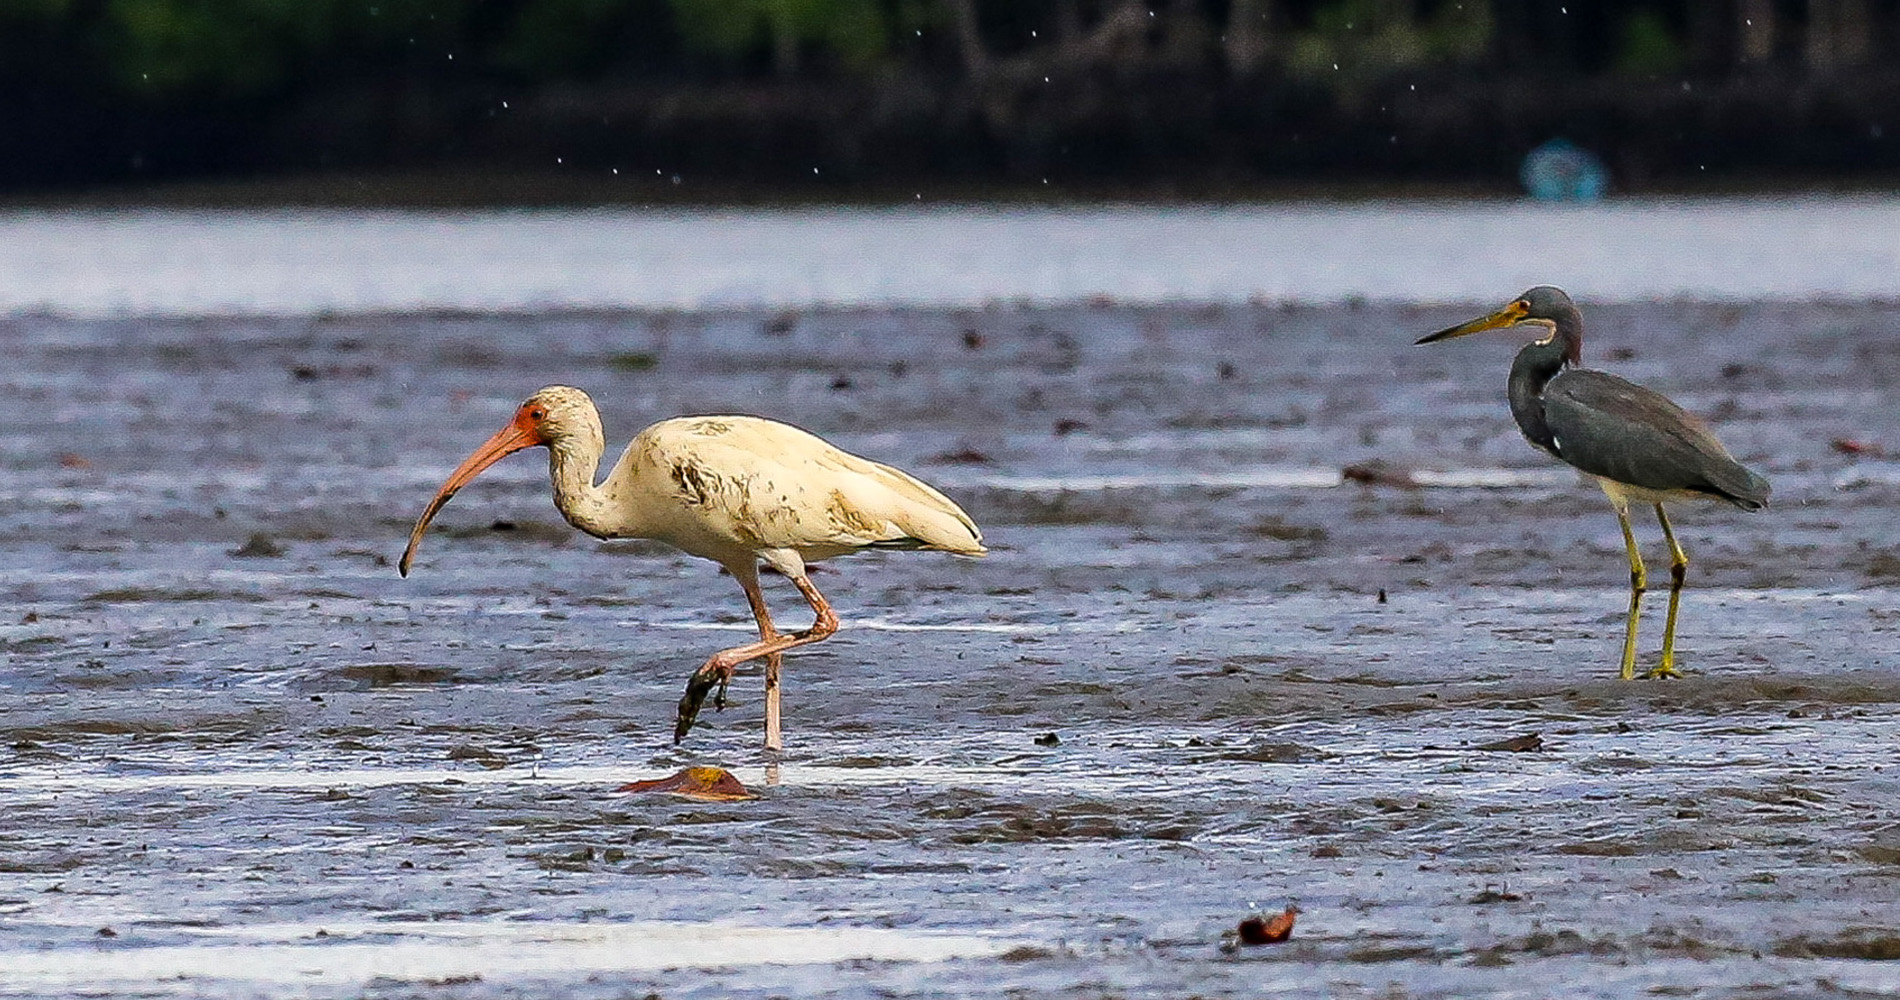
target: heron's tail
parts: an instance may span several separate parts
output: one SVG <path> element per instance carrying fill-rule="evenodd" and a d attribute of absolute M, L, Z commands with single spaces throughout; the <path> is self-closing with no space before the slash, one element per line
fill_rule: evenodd
<path fill-rule="evenodd" d="M 1724 498 L 1736 506 L 1745 510 L 1759 510 L 1766 506 L 1772 487 L 1766 478 L 1738 463 L 1733 467 L 1738 474 L 1732 481 L 1721 484 Z"/>

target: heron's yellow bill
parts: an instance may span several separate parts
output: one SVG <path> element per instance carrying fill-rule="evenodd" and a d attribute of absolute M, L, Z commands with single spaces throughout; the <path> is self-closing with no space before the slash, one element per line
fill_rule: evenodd
<path fill-rule="evenodd" d="M 1524 321 L 1529 313 L 1528 305 L 1521 299 L 1491 314 L 1424 336 L 1414 343 L 1419 345 L 1441 341 L 1484 331 L 1514 326 Z"/>
<path fill-rule="evenodd" d="M 451 474 L 425 509 L 415 526 L 399 565 L 399 573 L 406 577 L 428 524 L 456 492 L 481 472 L 509 454 L 543 443 L 534 422 L 529 419 L 525 405 L 512 421 L 469 455 Z"/>

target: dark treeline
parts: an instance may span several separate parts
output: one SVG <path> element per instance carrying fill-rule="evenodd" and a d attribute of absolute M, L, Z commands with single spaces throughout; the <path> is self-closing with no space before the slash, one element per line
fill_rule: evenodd
<path fill-rule="evenodd" d="M 1715 182 L 1882 178 L 1899 167 L 1900 0 L 680 0 L 0 0 L 0 189 L 23 192 L 194 179 L 444 170 L 586 177 L 644 198 L 684 186 L 814 196 L 924 184 L 1211 193 L 1311 182 L 1507 184 L 1524 151 L 1559 134 L 1604 154 L 1620 187 L 1639 190 Z"/>

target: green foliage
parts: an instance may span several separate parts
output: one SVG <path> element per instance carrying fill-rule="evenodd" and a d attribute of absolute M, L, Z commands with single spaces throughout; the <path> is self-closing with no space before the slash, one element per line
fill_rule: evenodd
<path fill-rule="evenodd" d="M 1618 72 L 1633 76 L 1649 76 L 1670 74 L 1680 71 L 1686 63 L 1685 51 L 1675 38 L 1666 20 L 1656 11 L 1644 9 L 1632 12 L 1623 22 L 1615 66 Z"/>
<path fill-rule="evenodd" d="M 177 92 L 246 98 L 281 86 L 303 67 L 330 55 L 401 44 L 413 38 L 438 44 L 452 34 L 469 5 L 418 0 L 106 0 L 94 34 L 96 47 L 109 73 L 129 91 L 159 98 Z"/>
<path fill-rule="evenodd" d="M 683 39 L 693 49 L 729 58 L 749 55 L 775 39 L 787 39 L 821 48 L 855 69 L 874 64 L 889 50 L 887 17 L 878 0 L 672 0 L 672 8 Z"/>
<path fill-rule="evenodd" d="M 579 71 L 592 71 L 612 58 L 613 29 L 627 14 L 627 0 L 532 0 L 522 5 L 500 50 L 502 63 L 538 76 L 558 76 Z"/>
<path fill-rule="evenodd" d="M 883 11 L 873 0 L 784 0 L 779 3 L 795 2 L 806 8 L 824 8 L 822 21 L 811 25 L 812 36 L 850 67 L 863 68 L 875 64 L 886 52 L 888 45 L 887 26 Z"/>
<path fill-rule="evenodd" d="M 680 32 L 688 45 L 701 51 L 729 57 L 739 56 L 759 44 L 764 34 L 765 21 L 759 0 L 672 0 L 672 7 Z"/>
<path fill-rule="evenodd" d="M 279 72 L 282 47 L 301 30 L 307 30 L 315 6 L 267 2 L 240 5 L 209 0 L 108 0 L 103 42 L 110 71 L 131 89 L 164 92 L 202 85 L 224 92 L 249 92 L 272 83 Z"/>
<path fill-rule="evenodd" d="M 1443 3 L 1428 18 L 1424 27 L 1426 50 L 1433 60 L 1469 62 L 1482 58 L 1490 48 L 1495 31 L 1492 4 L 1467 0 L 1467 2 Z"/>
<path fill-rule="evenodd" d="M 1339 0 L 1323 5 L 1315 12 L 1311 29 L 1296 33 L 1287 57 L 1288 69 L 1297 75 L 1322 78 L 1332 77 L 1346 84 L 1433 62 L 1471 61 L 1487 50 L 1494 29 L 1490 5 L 1482 2 L 1442 3 L 1421 23 L 1410 0 Z"/>
<path fill-rule="evenodd" d="M 74 0 L 0 0 L 0 22 L 52 22 L 66 14 L 74 6 Z"/>

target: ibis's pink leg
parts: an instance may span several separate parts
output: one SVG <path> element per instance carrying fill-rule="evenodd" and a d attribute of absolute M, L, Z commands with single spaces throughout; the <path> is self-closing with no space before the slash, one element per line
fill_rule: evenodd
<path fill-rule="evenodd" d="M 782 749 L 782 728 L 780 680 L 782 653 L 774 652 L 765 655 L 765 704 L 764 708 L 765 748 L 774 751 Z M 757 621 L 761 641 L 772 641 L 780 636 L 773 625 L 768 607 L 755 576 L 751 581 L 742 581 L 747 597 Z M 725 684 L 722 683 L 719 696 L 714 705 L 720 709 L 724 707 Z"/>
<path fill-rule="evenodd" d="M 727 566 L 728 571 L 741 585 L 753 613 L 762 640 L 772 640 L 780 635 L 772 622 L 770 612 L 760 586 L 756 562 L 747 561 Z M 777 674 L 782 658 L 780 654 L 769 654 L 767 658 L 767 707 L 768 749 L 778 749 L 769 742 L 777 714 Z M 720 682 L 713 700 L 715 708 L 722 711 L 726 706 L 729 675 Z"/>
<path fill-rule="evenodd" d="M 815 620 L 811 628 L 795 633 L 783 634 L 719 652 L 712 657 L 689 678 L 686 692 L 679 703 L 674 742 L 680 742 L 690 730 L 706 695 L 714 686 L 728 681 L 737 664 L 760 657 L 772 657 L 789 649 L 823 640 L 838 631 L 839 620 L 828 602 L 807 577 L 795 576 L 792 580 L 814 610 Z"/>

